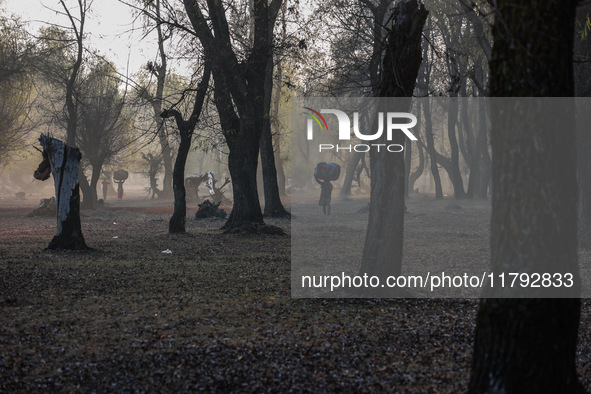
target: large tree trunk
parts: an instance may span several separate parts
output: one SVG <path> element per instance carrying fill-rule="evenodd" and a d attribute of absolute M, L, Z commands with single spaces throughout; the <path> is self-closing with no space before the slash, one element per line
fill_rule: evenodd
<path fill-rule="evenodd" d="M 548 108 L 542 101 L 532 99 L 493 101 L 491 109 L 493 161 L 493 186 L 491 236 L 492 270 L 497 272 L 545 273 L 572 273 L 575 290 L 579 285 L 577 255 L 577 197 L 574 116 L 574 101 Z M 574 298 L 550 299 L 526 299 L 484 298 L 478 314 L 471 379 L 469 387 L 471 393 L 499 392 L 512 393 L 580 393 L 585 392 L 577 379 L 575 361 L 580 299 Z M 526 96 L 570 97 L 574 95 L 572 65 L 572 51 L 576 1 L 536 0 L 499 0 L 494 29 L 494 45 L 490 63 L 491 75 L 491 97 Z M 557 290 L 540 289 L 540 294 L 547 296 L 576 296 L 577 292 L 562 293 Z M 514 289 L 496 289 L 491 296 L 515 296 Z"/>
<path fill-rule="evenodd" d="M 256 175 L 260 141 L 265 123 L 265 117 L 269 116 L 270 101 L 267 75 L 274 70 L 270 66 L 273 53 L 273 28 L 281 4 L 280 0 L 254 2 L 252 7 L 253 33 L 252 49 L 247 56 L 247 61 L 241 63 L 233 51 L 231 43 L 232 39 L 223 4 L 217 1 L 207 1 L 208 20 L 204 15 L 198 2 L 191 0 L 183 0 L 184 6 L 195 32 L 204 48 L 206 58 L 211 61 L 215 87 L 215 103 L 218 110 L 220 121 L 229 150 L 229 168 L 233 184 L 234 202 L 232 212 L 223 228 L 230 232 L 252 229 L 264 224 L 256 184 Z"/>
<path fill-rule="evenodd" d="M 80 151 L 67 145 L 63 142 L 41 134 L 40 141 L 50 163 L 55 186 L 57 206 L 57 233 L 49 244 L 48 249 L 57 249 L 80 250 L 88 249 L 81 231 L 80 214 L 80 202 L 78 174 L 81 156 Z"/>
<path fill-rule="evenodd" d="M 370 155 L 371 181 L 371 192 L 369 208 L 369 218 L 360 273 L 377 276 L 384 280 L 388 275 L 398 275 L 401 271 L 404 218 L 404 192 L 405 174 L 403 154 L 371 150 Z M 421 48 L 422 30 L 428 13 L 423 4 L 413 0 L 404 0 L 397 4 L 394 10 L 394 21 L 386 44 L 380 93 L 380 97 L 405 97 L 397 102 L 397 111 L 406 112 L 410 109 L 410 99 L 413 93 L 422 59 Z M 387 141 L 385 134 L 375 142 L 405 145 L 405 137 L 403 133 L 394 133 L 392 142 Z"/>
<path fill-rule="evenodd" d="M 164 169 L 164 174 L 162 182 L 162 190 L 152 195 L 158 194 L 158 198 L 170 198 L 173 194 L 173 187 L 172 182 L 173 172 L 172 151 L 167 134 L 163 125 L 163 120 L 160 116 L 162 112 L 162 105 L 164 97 L 164 90 L 167 74 L 167 56 L 164 49 L 164 42 L 166 39 L 162 31 L 161 23 L 157 20 L 156 27 L 158 35 L 158 42 L 160 61 L 160 65 L 155 65 L 152 71 L 155 75 L 157 79 L 157 87 L 156 94 L 152 101 L 152 104 L 158 129 L 157 131 L 158 139 L 160 144 L 162 161 Z M 156 0 L 155 5 L 157 18 L 160 18 L 161 10 L 161 4 L 160 0 Z"/>
<path fill-rule="evenodd" d="M 579 228 L 579 246 L 584 249 L 591 250 L 591 153 L 591 134 L 586 127 L 582 126 L 591 124 L 591 107 L 586 104 L 588 100 L 577 100 L 577 105 L 585 105 L 585 108 L 579 108 L 578 114 L 583 114 L 577 120 L 580 127 L 577 128 L 577 163 L 579 194 L 579 214 L 578 218 Z M 577 97 L 591 97 L 591 86 L 589 78 L 591 71 L 591 64 L 586 61 L 580 61 L 574 63 L 575 79 L 575 88 Z M 576 34 L 574 46 L 575 58 L 582 59 L 588 58 L 591 54 L 591 41 L 588 37 L 581 41 L 579 34 Z M 583 27 L 591 14 L 591 4 L 586 2 L 578 7 L 577 12 L 577 22 Z"/>

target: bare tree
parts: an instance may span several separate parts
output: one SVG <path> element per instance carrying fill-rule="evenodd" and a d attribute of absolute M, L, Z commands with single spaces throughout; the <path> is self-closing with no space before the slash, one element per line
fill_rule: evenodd
<path fill-rule="evenodd" d="M 197 88 L 193 110 L 186 121 L 177 109 L 167 109 L 162 112 L 161 117 L 165 119 L 174 116 L 179 133 L 180 142 L 174 167 L 173 176 L 174 202 L 174 211 L 169 223 L 169 233 L 185 233 L 186 211 L 185 168 L 187 158 L 191 145 L 191 140 L 202 110 L 204 101 L 208 90 L 211 71 L 211 67 L 207 64 L 203 72 L 203 77 Z"/>
<path fill-rule="evenodd" d="M 268 117 L 271 91 L 268 87 L 268 73 L 273 73 L 272 60 L 272 34 L 275 21 L 281 5 L 281 0 L 274 0 L 269 4 L 266 0 L 254 2 L 252 9 L 252 44 L 241 62 L 232 44 L 233 37 L 226 16 L 226 12 L 222 1 L 207 0 L 207 13 L 211 22 L 207 20 L 199 3 L 193 0 L 184 0 L 185 9 L 195 33 L 203 46 L 205 57 L 211 62 L 214 81 L 214 97 L 225 139 L 229 149 L 228 163 L 233 185 L 234 199 L 233 209 L 224 227 L 227 231 L 233 231 L 260 226 L 264 224 L 256 186 L 256 174 L 261 136 Z"/>

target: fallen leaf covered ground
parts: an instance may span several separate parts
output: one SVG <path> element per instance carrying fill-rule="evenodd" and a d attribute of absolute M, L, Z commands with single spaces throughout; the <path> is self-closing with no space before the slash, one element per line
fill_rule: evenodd
<path fill-rule="evenodd" d="M 290 237 L 267 235 L 222 235 L 219 228 L 223 222 L 187 220 L 187 235 L 166 234 L 171 208 L 142 207 L 141 200 L 136 206 L 83 211 L 83 233 L 92 252 L 44 251 L 55 232 L 55 218 L 25 218 L 32 208 L 0 207 L 0 392 L 163 392 L 205 391 L 210 392 L 330 392 L 387 391 L 409 393 L 465 392 L 467 388 L 478 300 L 465 299 L 292 299 L 290 293 Z M 456 231 L 465 214 L 487 226 L 489 211 L 485 203 L 465 203 L 452 215 L 444 203 L 429 205 L 423 200 L 409 203 L 409 211 L 418 213 L 420 220 L 407 220 L 407 234 L 456 234 L 457 242 L 480 251 L 487 242 L 487 231 L 469 237 Z M 579 375 L 586 388 L 591 390 L 591 303 L 586 299 L 583 304 L 577 362 Z M 409 242 L 404 254 L 417 258 L 432 253 L 422 241 Z M 290 232 L 289 220 L 267 220 L 271 224 Z"/>

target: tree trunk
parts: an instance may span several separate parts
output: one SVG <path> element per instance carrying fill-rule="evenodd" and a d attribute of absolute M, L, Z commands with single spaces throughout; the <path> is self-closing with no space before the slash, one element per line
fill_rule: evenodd
<path fill-rule="evenodd" d="M 264 195 L 265 200 L 264 215 L 267 217 L 290 217 L 289 212 L 285 210 L 281 201 L 278 183 L 278 178 L 272 138 L 270 120 L 267 118 L 260 141 L 261 164 L 262 168 Z"/>
<path fill-rule="evenodd" d="M 169 221 L 169 233 L 185 233 L 186 213 L 186 191 L 184 181 L 185 167 L 191 144 L 192 130 L 179 130 L 180 138 L 180 142 L 177 155 L 174 166 L 173 173 L 174 210 L 172 216 Z"/>
<path fill-rule="evenodd" d="M 172 170 L 173 166 L 172 161 L 172 150 L 169 144 L 168 139 L 165 132 L 162 127 L 158 134 L 159 139 L 162 151 L 162 161 L 164 169 L 161 194 L 159 194 L 159 199 L 161 195 L 164 198 L 170 198 L 172 194 Z"/>
<path fill-rule="evenodd" d="M 95 165 L 97 166 L 92 166 L 92 170 L 90 184 L 90 208 L 95 208 L 98 201 L 97 187 L 101 172 L 102 165 Z"/>
<path fill-rule="evenodd" d="M 405 141 L 404 164 L 405 169 L 404 174 L 404 194 L 405 198 L 409 198 L 409 186 L 412 161 L 412 141 L 408 139 Z M 417 116 L 417 119 L 420 119 L 420 116 Z"/>
<path fill-rule="evenodd" d="M 90 199 L 91 191 L 90 184 L 81 166 L 80 165 L 78 173 L 79 187 L 82 193 L 83 199 L 81 205 L 84 209 L 85 208 L 93 209 L 95 207 L 91 203 L 91 197 Z"/>
<path fill-rule="evenodd" d="M 39 140 L 43 148 L 46 153 L 51 166 L 51 172 L 54 178 L 57 206 L 57 233 L 49 244 L 48 249 L 56 249 L 83 250 L 88 249 L 81 231 L 80 214 L 80 201 L 78 175 L 81 156 L 80 151 L 67 145 L 61 141 L 46 136 L 42 134 Z"/>
<path fill-rule="evenodd" d="M 260 226 L 264 225 L 263 217 L 259 201 L 256 180 L 256 176 L 259 152 L 258 139 L 250 137 L 247 135 L 257 131 L 244 128 L 236 135 L 230 138 L 232 140 L 228 144 L 229 149 L 228 164 L 230 173 L 232 180 L 234 205 L 231 213 L 228 219 L 221 229 L 231 231 L 253 226 Z"/>
<path fill-rule="evenodd" d="M 277 172 L 277 179 L 280 197 L 286 197 L 286 178 L 283 166 L 283 161 L 281 157 L 281 140 L 280 133 L 281 127 L 279 121 L 279 116 L 282 88 L 282 73 L 281 58 L 277 55 L 276 57 L 278 86 L 275 90 L 275 94 L 273 98 L 273 115 L 276 120 L 275 124 L 277 129 L 272 138 L 273 140 L 275 164 Z M 286 26 L 285 17 L 287 1 L 285 1 L 282 6 L 283 18 L 283 39 L 286 39 Z"/>
<path fill-rule="evenodd" d="M 422 145 L 418 144 L 417 147 L 419 155 L 419 164 L 416 170 L 410 174 L 409 179 L 409 189 L 410 191 L 414 191 L 414 185 L 415 183 L 422 174 L 424 170 L 424 164 L 425 160 L 424 153 Z"/>
<path fill-rule="evenodd" d="M 186 200 L 185 177 L 185 168 L 188 155 L 191 145 L 191 141 L 194 130 L 200 117 L 206 95 L 208 90 L 211 71 L 210 64 L 206 63 L 203 73 L 203 77 L 198 86 L 192 112 L 188 119 L 184 120 L 181 114 L 176 110 L 165 110 L 159 116 L 164 119 L 170 117 L 174 117 L 179 131 L 180 142 L 173 172 L 174 209 L 173 214 L 169 222 L 169 233 L 184 233 L 186 221 Z"/>
<path fill-rule="evenodd" d="M 577 105 L 585 105 L 584 109 L 580 107 L 578 113 L 583 115 L 577 119 L 579 126 L 577 129 L 577 162 L 579 193 L 579 241 L 580 247 L 590 251 L 591 247 L 591 176 L 591 153 L 591 133 L 589 133 L 587 128 L 582 126 L 591 124 L 591 109 L 586 100 L 577 100 Z M 577 97 L 587 97 L 591 96 L 591 86 L 589 78 L 591 67 L 590 63 L 586 61 L 575 62 L 575 77 L 576 93 Z M 575 57 L 581 59 L 586 59 L 591 52 L 591 41 L 588 37 L 582 41 L 577 33 L 574 44 L 575 48 Z M 591 14 L 591 4 L 587 3 L 581 3 L 577 10 L 577 22 L 583 27 Z"/>
<path fill-rule="evenodd" d="M 469 114 L 468 107 L 471 101 L 468 99 L 462 99 L 461 114 L 462 123 L 466 136 L 466 142 L 469 154 L 468 153 L 467 161 L 469 164 L 469 179 L 466 193 L 466 197 L 470 198 L 474 198 L 480 186 L 481 172 L 481 163 L 482 153 L 479 145 L 476 140 L 483 134 L 484 130 L 479 130 L 476 139 L 474 137 L 474 133 L 472 127 L 472 120 Z"/>
<path fill-rule="evenodd" d="M 504 99 L 491 102 L 493 164 L 493 187 L 491 233 L 491 263 L 494 272 L 548 273 L 572 273 L 575 291 L 579 286 L 577 251 L 577 197 L 574 119 L 574 101 L 548 108 L 542 99 L 529 98 L 514 100 Z M 535 392 L 556 393 L 581 393 L 585 391 L 577 379 L 575 360 L 580 301 L 576 298 L 536 299 L 485 298 L 481 301 L 478 315 L 471 378 L 469 388 L 470 393 L 500 392 L 511 393 Z M 576 1 L 536 0 L 499 0 L 493 31 L 494 45 L 490 64 L 492 97 L 573 97 L 572 51 Z M 515 288 L 496 289 L 489 295 L 510 297 L 524 294 Z M 577 296 L 577 291 L 564 293 L 558 290 L 539 289 L 540 296 Z"/>
<path fill-rule="evenodd" d="M 577 165 L 579 193 L 579 209 L 578 213 L 579 225 L 579 239 L 580 247 L 588 250 L 591 249 L 591 154 L 591 134 L 585 126 L 590 124 L 591 108 L 587 108 L 583 112 L 584 119 L 578 119 L 579 125 L 577 129 Z"/>
<path fill-rule="evenodd" d="M 253 35 L 252 47 L 245 62 L 240 62 L 231 45 L 232 38 L 222 2 L 208 1 L 208 20 L 204 15 L 198 2 L 190 0 L 183 0 L 184 6 L 192 26 L 204 49 L 205 56 L 211 63 L 215 86 L 214 93 L 220 121 L 229 150 L 228 158 L 230 174 L 232 179 L 234 203 L 232 211 L 223 229 L 229 232 L 238 232 L 255 228 L 264 224 L 256 184 L 256 175 L 260 141 L 269 113 L 270 99 L 268 85 L 268 74 L 273 72 L 272 62 L 273 50 L 273 28 L 281 4 L 280 0 L 254 2 L 252 7 Z"/>
<path fill-rule="evenodd" d="M 480 151 L 481 159 L 481 173 L 478 193 L 478 197 L 482 199 L 488 199 L 488 192 L 492 174 L 492 161 L 489 152 L 489 147 L 488 140 L 489 130 L 488 126 L 486 104 L 483 98 L 478 101 L 479 121 L 479 131 L 477 140 L 478 150 Z"/>
<path fill-rule="evenodd" d="M 269 57 L 265 78 L 265 92 L 264 109 L 265 113 L 262 134 L 260 140 L 260 151 L 265 205 L 264 210 L 264 215 L 268 217 L 288 217 L 291 215 L 285 209 L 281 201 L 278 184 L 278 180 L 273 143 L 273 139 L 271 129 L 271 120 L 269 113 L 271 102 L 273 83 L 273 59 Z"/>
<path fill-rule="evenodd" d="M 152 103 L 158 129 L 157 132 L 161 150 L 161 154 L 164 170 L 164 174 L 162 182 L 162 190 L 157 193 L 159 198 L 170 198 L 173 194 L 172 178 L 173 174 L 172 151 L 168 137 L 163 126 L 163 121 L 160 117 L 164 95 L 164 90 L 167 73 L 167 56 L 164 49 L 164 42 L 166 39 L 162 31 L 161 23 L 157 20 L 156 27 L 158 35 L 158 44 L 160 60 L 160 64 L 155 66 L 153 72 L 157 79 L 157 86 L 156 95 Z M 155 5 L 157 18 L 160 18 L 161 10 L 160 0 L 156 0 Z"/>
<path fill-rule="evenodd" d="M 371 192 L 369 208 L 369 219 L 360 270 L 360 274 L 376 275 L 383 280 L 390 275 L 398 275 L 401 271 L 404 218 L 404 185 L 405 181 L 404 154 L 387 152 L 382 152 L 370 151 L 371 185 Z M 404 0 L 396 4 L 394 11 L 394 21 L 386 44 L 382 76 L 379 93 L 381 97 L 406 97 L 397 102 L 397 111 L 406 112 L 410 109 L 410 97 L 412 97 L 422 59 L 421 46 L 422 30 L 428 13 L 423 4 L 413 0 Z M 404 145 L 405 137 L 403 133 L 394 133 L 392 142 L 387 141 L 384 134 L 376 143 L 391 143 Z"/>
<path fill-rule="evenodd" d="M 448 107 L 447 117 L 448 137 L 451 151 L 450 164 L 448 173 L 451 179 L 454 191 L 454 197 L 457 199 L 461 199 L 465 198 L 465 193 L 459 163 L 459 153 L 456 130 L 458 110 L 458 101 L 457 97 L 450 97 L 449 108 Z"/>
<path fill-rule="evenodd" d="M 422 100 L 423 108 L 423 112 L 425 115 L 425 133 L 427 145 L 427 151 L 430 157 L 430 168 L 433 178 L 435 186 L 435 199 L 443 199 L 443 194 L 441 180 L 438 165 L 438 161 L 436 152 L 434 139 L 431 113 L 430 98 L 426 98 Z"/>

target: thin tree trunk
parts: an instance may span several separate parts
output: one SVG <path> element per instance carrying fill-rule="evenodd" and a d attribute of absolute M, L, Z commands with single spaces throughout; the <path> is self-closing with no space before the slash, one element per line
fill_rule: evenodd
<path fill-rule="evenodd" d="M 482 199 L 488 199 L 488 193 L 492 175 L 492 161 L 489 152 L 489 146 L 488 141 L 489 129 L 487 119 L 487 112 L 484 98 L 481 98 L 478 103 L 479 121 L 479 130 L 477 142 L 481 157 L 481 176 L 478 193 L 478 197 Z"/>
<path fill-rule="evenodd" d="M 184 233 L 186 230 L 186 200 L 185 177 L 185 168 L 188 155 L 191 145 L 191 141 L 194 130 L 200 117 L 206 95 L 208 90 L 211 71 L 209 63 L 207 63 L 203 72 L 203 77 L 197 88 L 193 109 L 191 114 L 187 120 L 184 120 L 181 114 L 175 110 L 167 110 L 162 112 L 161 118 L 174 117 L 179 131 L 180 139 L 179 147 L 173 171 L 174 211 L 169 223 L 169 233 Z"/>
<path fill-rule="evenodd" d="M 345 174 L 342 187 L 340 193 L 340 197 L 346 198 L 351 195 L 351 190 L 356 171 L 360 161 L 365 154 L 365 152 L 356 152 L 351 155 L 349 160 L 347 163 Z"/>
<path fill-rule="evenodd" d="M 264 196 L 265 202 L 264 215 L 268 217 L 288 217 L 291 215 L 285 209 L 281 201 L 277 179 L 278 180 L 273 143 L 273 139 L 271 129 L 271 120 L 269 113 L 271 102 L 273 83 L 273 59 L 269 57 L 265 78 L 265 97 L 264 108 L 266 115 L 264 120 L 262 133 L 259 144 L 260 144 L 261 168 L 262 166 Z"/>
<path fill-rule="evenodd" d="M 422 102 L 425 119 L 425 133 L 427 145 L 427 151 L 430 157 L 430 168 L 433 178 L 435 186 L 435 199 L 443 199 L 443 194 L 440 173 L 439 174 L 438 161 L 435 146 L 433 131 L 431 111 L 430 98 L 425 98 Z"/>
<path fill-rule="evenodd" d="M 469 173 L 470 175 L 467 188 L 466 197 L 470 198 L 474 198 L 475 195 L 480 186 L 481 172 L 481 161 L 482 153 L 480 147 L 482 146 L 475 141 L 471 120 L 469 114 L 468 107 L 470 100 L 466 99 L 462 99 L 461 114 L 462 124 L 464 128 L 469 152 L 468 162 L 469 164 Z M 484 131 L 480 130 L 476 139 L 480 138 Z"/>
<path fill-rule="evenodd" d="M 405 198 L 409 198 L 409 189 L 410 185 L 409 185 L 411 169 L 412 159 L 412 141 L 408 139 L 405 141 L 404 164 L 404 179 L 405 177 L 404 186 L 404 192 Z M 420 115 L 416 117 L 420 120 Z"/>
<path fill-rule="evenodd" d="M 183 0 L 184 6 L 192 26 L 204 49 L 205 55 L 212 63 L 212 72 L 215 83 L 215 103 L 218 110 L 220 121 L 229 150 L 228 165 L 232 179 L 234 203 L 232 211 L 223 229 L 229 232 L 239 232 L 252 230 L 264 224 L 256 184 L 256 178 L 260 139 L 268 117 L 270 101 L 266 74 L 273 71 L 269 64 L 273 54 L 273 29 L 281 4 L 281 0 L 263 1 L 255 1 L 252 8 L 253 16 L 253 43 L 246 62 L 240 62 L 231 45 L 232 38 L 225 14 L 225 10 L 221 2 L 207 0 L 208 20 L 201 10 L 200 4 L 191 0 Z"/>
<path fill-rule="evenodd" d="M 458 101 L 457 97 L 450 97 L 447 120 L 448 137 L 449 141 L 451 154 L 450 161 L 450 165 L 448 173 L 452 182 L 454 190 L 454 197 L 457 199 L 461 199 L 465 198 L 465 194 L 461 172 L 459 166 L 459 153 L 456 130 L 458 111 Z"/>
<path fill-rule="evenodd" d="M 264 226 L 263 215 L 260 207 L 256 181 L 257 164 L 258 162 L 259 148 L 257 139 L 245 137 L 243 135 L 248 133 L 246 130 L 240 130 L 242 131 L 232 138 L 232 142 L 228 143 L 229 150 L 228 165 L 232 180 L 234 203 L 232 211 L 228 219 L 222 228 L 223 229 L 231 232 L 236 231 L 241 231 L 252 226 Z M 250 133 L 257 132 L 251 129 Z"/>
<path fill-rule="evenodd" d="M 174 210 L 172 216 L 169 221 L 169 233 L 184 233 L 186 230 L 186 191 L 184 181 L 185 168 L 187 159 L 191 144 L 192 130 L 179 130 L 180 138 L 180 142 L 174 166 L 173 173 Z"/>

